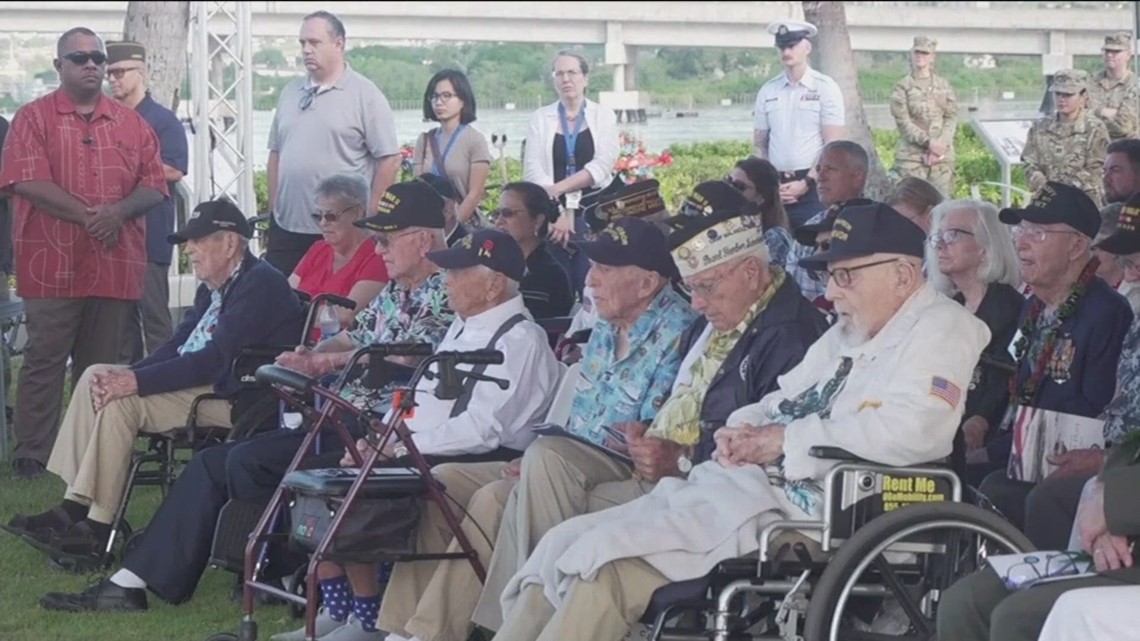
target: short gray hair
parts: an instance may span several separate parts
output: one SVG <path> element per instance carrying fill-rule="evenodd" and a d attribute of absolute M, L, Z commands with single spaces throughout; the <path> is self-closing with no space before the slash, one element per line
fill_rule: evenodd
<path fill-rule="evenodd" d="M 949 213 L 955 211 L 968 211 L 974 213 L 971 229 L 977 242 L 985 249 L 985 255 L 977 273 L 978 280 L 987 284 L 1003 283 L 1015 288 L 1020 286 L 1021 280 L 1017 257 L 1009 227 L 1000 222 L 997 208 L 991 203 L 974 200 L 952 200 L 939 203 L 931 212 L 931 233 L 940 232 L 942 219 Z M 925 250 L 927 277 L 938 290 L 948 295 L 954 294 L 953 284 L 938 268 L 936 249 L 928 243 Z"/>
<path fill-rule="evenodd" d="M 364 177 L 355 173 L 337 173 L 321 179 L 316 187 L 315 194 L 317 198 L 323 198 L 340 200 L 352 204 L 349 206 L 363 206 L 367 207 L 370 195 L 370 186 Z"/>
<path fill-rule="evenodd" d="M 848 140 L 835 140 L 826 144 L 822 149 L 820 153 L 820 158 L 829 151 L 833 150 L 841 152 L 847 157 L 849 161 L 853 161 L 857 168 L 865 174 L 869 173 L 869 168 L 870 162 L 868 153 L 861 145 L 856 142 Z"/>

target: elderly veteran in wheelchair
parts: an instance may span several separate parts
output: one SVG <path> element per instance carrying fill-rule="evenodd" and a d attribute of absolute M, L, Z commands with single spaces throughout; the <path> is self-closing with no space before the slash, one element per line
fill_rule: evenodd
<path fill-rule="evenodd" d="M 574 438 L 599 445 L 605 444 L 610 426 L 631 421 L 652 421 L 666 401 L 682 361 L 681 338 L 698 316 L 672 284 L 679 276 L 668 249 L 666 235 L 652 223 L 635 217 L 618 217 L 603 229 L 593 241 L 576 243 L 593 263 L 587 279 L 599 292 L 598 320 L 583 351 L 583 358 L 574 379 L 562 382 L 573 390 L 565 436 L 543 436 L 539 438 Z M 395 566 L 381 605 L 378 627 L 391 633 L 427 640 L 464 641 L 468 636 L 469 622 L 482 586 L 467 559 L 400 563 Z M 518 483 L 521 459 L 508 462 L 446 464 L 433 467 L 433 473 L 446 487 L 450 497 L 467 508 L 462 528 L 486 568 L 509 495 Z M 429 510 L 418 526 L 417 550 L 427 552 L 460 551 L 450 532 L 439 510 Z M 297 637 L 283 636 L 274 641 L 289 641 Z"/>
<path fill-rule="evenodd" d="M 250 438 L 208 448 L 196 454 L 174 482 L 134 549 L 124 556 L 122 569 L 79 595 L 47 595 L 42 602 L 47 608 L 76 611 L 147 610 L 147 589 L 166 603 L 182 604 L 191 598 L 211 557 L 211 549 L 223 506 L 240 503 L 256 510 L 268 502 L 306 435 L 304 430 L 280 428 Z M 316 351 L 302 350 L 281 354 L 279 362 L 314 376 L 330 370 L 306 371 L 315 361 L 374 343 L 422 342 L 439 345 L 454 318 L 440 268 L 426 257 L 430 250 L 443 248 L 443 200 L 425 183 L 400 183 L 391 186 L 381 198 L 377 214 L 354 223 L 370 231 L 376 240 L 376 251 L 384 260 L 391 280 L 367 308 L 358 312 L 352 327 L 319 344 Z M 273 288 L 259 288 L 247 300 L 253 302 L 260 328 L 280 317 L 274 313 L 279 300 L 288 300 L 292 293 L 276 293 L 271 303 L 263 299 Z M 317 466 L 337 464 L 345 449 L 332 433 L 321 436 Z M 304 323 L 299 306 L 297 327 L 280 335 L 257 334 L 259 343 L 296 344 Z M 274 557 L 263 580 L 272 580 L 292 573 L 293 569 Z M 355 400 L 372 403 L 381 393 L 358 385 L 349 390 Z M 348 428 L 358 436 L 363 430 L 354 422 Z"/>
<path fill-rule="evenodd" d="M 703 577 L 720 562 L 758 551 L 760 531 L 768 524 L 781 519 L 822 520 L 821 481 L 836 461 L 812 457 L 811 448 L 828 445 L 889 466 L 908 466 L 948 456 L 963 410 L 964 393 L 979 355 L 990 338 L 986 326 L 924 281 L 922 267 L 924 232 L 888 206 L 877 204 L 845 209 L 835 221 L 830 250 L 808 260 L 808 268 L 829 270 L 828 296 L 836 305 L 839 321 L 810 348 L 800 364 L 780 378 L 780 387 L 755 404 L 739 408 L 717 434 L 713 459 L 694 468 L 687 481 L 666 478 L 648 495 L 628 504 L 570 520 L 549 532 L 501 597 L 506 620 L 494 639 L 501 641 L 580 641 L 620 638 L 642 614 L 656 589 L 669 583 Z"/>
<path fill-rule="evenodd" d="M 63 503 L 35 516 L 17 516 L 4 528 L 55 554 L 87 556 L 103 552 L 128 474 L 135 438 L 141 433 L 164 433 L 185 425 L 193 399 L 207 393 L 230 395 L 239 387 L 229 368 L 242 349 L 256 344 L 294 342 L 303 325 L 303 308 L 283 275 L 247 250 L 252 231 L 243 213 L 231 202 L 219 200 L 198 204 L 184 229 L 168 237 L 170 243 L 183 244 L 196 276 L 201 282 L 193 306 L 170 340 L 150 356 L 129 367 L 114 365 L 93 365 L 84 372 L 73 391 L 47 468 L 67 484 Z M 229 428 L 231 419 L 227 403 L 202 404 L 199 414 L 209 424 Z"/>
<path fill-rule="evenodd" d="M 590 447 L 563 439 L 539 439 L 523 457 L 520 482 L 508 503 L 484 588 L 472 621 L 485 628 L 497 630 L 503 620 L 499 595 L 548 530 L 572 517 L 627 503 L 650 492 L 663 479 L 684 478 L 695 465 L 707 459 L 714 448 L 712 434 L 737 407 L 757 401 L 777 388 L 777 380 L 803 358 L 808 349 L 826 330 L 825 319 L 800 293 L 793 280 L 778 266 L 770 266 L 759 217 L 742 215 L 738 205 L 748 205 L 739 192 L 719 180 L 700 204 L 669 220 L 671 254 L 692 297 L 692 307 L 703 316 L 686 333 L 681 343 L 682 362 L 668 399 L 651 422 L 641 421 L 609 426 L 620 433 L 607 441 L 609 446 L 627 452 L 632 464 L 603 454 Z"/>

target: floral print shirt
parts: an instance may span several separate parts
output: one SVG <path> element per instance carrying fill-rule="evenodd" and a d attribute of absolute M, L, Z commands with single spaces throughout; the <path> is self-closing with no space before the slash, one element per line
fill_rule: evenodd
<path fill-rule="evenodd" d="M 682 335 L 698 316 L 681 295 L 668 285 L 655 298 L 630 329 L 628 350 L 623 358 L 616 358 L 617 329 L 607 321 L 598 319 L 584 350 L 567 430 L 598 444 L 603 443 L 606 437 L 605 427 L 628 421 L 652 422 L 668 397 L 684 355 L 680 349 Z"/>
<path fill-rule="evenodd" d="M 400 342 L 429 343 L 436 347 L 443 338 L 455 317 L 444 286 L 442 273 L 436 272 L 413 290 L 392 280 L 366 308 L 358 313 L 347 335 L 357 349 L 373 344 Z M 362 377 L 351 379 L 341 391 L 341 396 L 362 409 L 384 405 L 393 385 L 388 385 L 381 389 L 372 389 L 366 386 Z"/>
<path fill-rule="evenodd" d="M 1133 322 L 1124 341 L 1117 369 L 1117 388 L 1115 396 L 1104 410 L 1104 437 L 1107 444 L 1119 444 L 1129 433 L 1140 431 L 1140 320 Z"/>

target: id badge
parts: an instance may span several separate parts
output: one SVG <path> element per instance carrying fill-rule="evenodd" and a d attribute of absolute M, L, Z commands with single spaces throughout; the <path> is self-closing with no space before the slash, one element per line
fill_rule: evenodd
<path fill-rule="evenodd" d="M 581 191 L 576 191 L 566 194 L 566 208 L 571 211 L 575 211 L 579 209 L 581 197 Z"/>

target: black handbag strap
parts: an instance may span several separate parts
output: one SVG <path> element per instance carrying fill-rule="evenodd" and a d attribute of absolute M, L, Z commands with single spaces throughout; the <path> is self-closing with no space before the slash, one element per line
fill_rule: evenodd
<path fill-rule="evenodd" d="M 453 418 L 465 412 L 473 394 L 474 387 L 479 382 L 468 376 L 461 394 L 456 400 L 450 415 Z M 488 343 L 486 349 L 493 349 L 498 341 L 515 326 L 526 319 L 525 314 L 519 313 L 509 319 L 499 327 Z M 487 367 L 487 363 L 479 363 L 470 372 L 481 375 Z"/>

